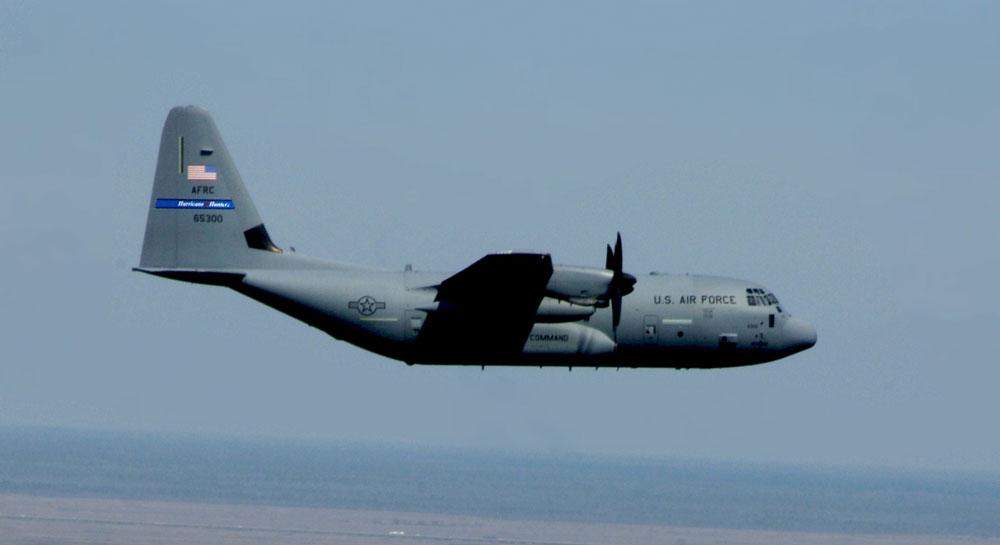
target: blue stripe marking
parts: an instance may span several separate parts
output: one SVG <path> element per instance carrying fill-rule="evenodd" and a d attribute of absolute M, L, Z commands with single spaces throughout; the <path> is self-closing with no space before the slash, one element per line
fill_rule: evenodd
<path fill-rule="evenodd" d="M 235 209 L 235 204 L 233 200 L 201 199 L 157 199 L 155 207 L 159 209 L 212 209 L 227 210 Z"/>

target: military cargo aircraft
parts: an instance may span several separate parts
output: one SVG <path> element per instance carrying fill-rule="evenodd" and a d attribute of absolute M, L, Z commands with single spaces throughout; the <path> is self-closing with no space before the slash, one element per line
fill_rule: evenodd
<path fill-rule="evenodd" d="M 170 110 L 163 129 L 140 263 L 134 270 L 176 280 L 227 287 L 359 347 L 408 364 L 700 368 L 734 367 L 773 361 L 812 347 L 818 338 L 813 326 L 788 314 L 771 291 L 750 281 L 710 276 L 652 274 L 638 278 L 624 271 L 621 235 L 606 250 L 604 267 L 557 266 L 548 253 L 491 253 L 457 273 L 385 270 L 312 258 L 281 250 L 272 240 L 208 111 L 189 105 Z"/>

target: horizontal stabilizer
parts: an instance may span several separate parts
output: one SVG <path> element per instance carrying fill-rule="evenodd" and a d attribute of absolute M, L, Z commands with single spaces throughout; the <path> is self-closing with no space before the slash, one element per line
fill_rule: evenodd
<path fill-rule="evenodd" d="M 245 275 L 242 273 L 173 269 L 156 269 L 136 267 L 131 270 L 152 275 L 187 282 L 232 287 L 241 284 Z"/>

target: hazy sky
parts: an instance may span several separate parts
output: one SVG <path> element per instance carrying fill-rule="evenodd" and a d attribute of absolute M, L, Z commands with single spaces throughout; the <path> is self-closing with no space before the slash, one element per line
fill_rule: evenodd
<path fill-rule="evenodd" d="M 993 2 L 906 2 L 668 3 L 578 2 L 472 3 L 140 3 L 0 2 L 0 180 L 0 228 L 6 248 L 0 274 L 0 424 L 240 434 L 563 452 L 631 453 L 724 459 L 1000 470 L 1000 358 L 997 354 L 1000 162 L 1000 5 Z M 460 269 L 491 250 L 550 250 L 556 262 L 597 266 L 618 229 L 624 234 L 626 271 L 723 274 L 762 282 L 820 331 L 816 348 L 776 363 L 726 371 L 413 368 L 357 349 L 227 290 L 161 280 L 129 271 L 138 261 L 162 122 L 170 106 L 194 103 L 211 109 L 275 242 L 320 257 L 399 268 Z"/>

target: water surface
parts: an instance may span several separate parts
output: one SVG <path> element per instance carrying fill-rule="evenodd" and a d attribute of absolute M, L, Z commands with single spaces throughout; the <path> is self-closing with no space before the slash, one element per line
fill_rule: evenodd
<path fill-rule="evenodd" d="M 0 493 L 408 511 L 473 515 L 507 519 L 557 520 L 842 533 L 961 534 L 1000 537 L 1000 476 L 987 474 L 823 468 L 595 456 L 479 452 L 475 451 L 225 438 L 202 436 L 16 428 L 0 428 Z"/>

